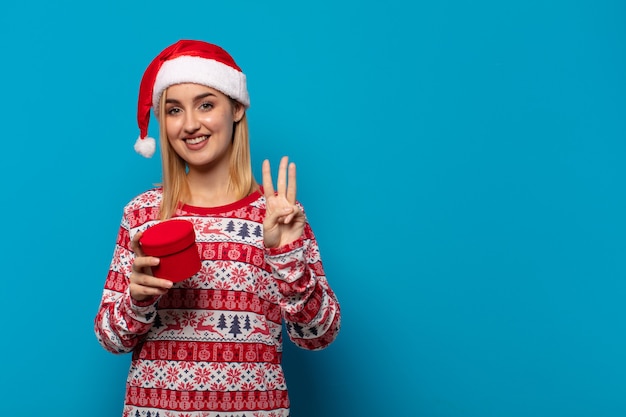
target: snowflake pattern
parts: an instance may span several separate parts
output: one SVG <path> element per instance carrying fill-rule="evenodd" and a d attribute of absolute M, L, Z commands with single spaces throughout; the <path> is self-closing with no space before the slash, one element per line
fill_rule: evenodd
<path fill-rule="evenodd" d="M 131 305 L 128 293 L 128 280 L 134 260 L 130 242 L 136 234 L 158 222 L 161 188 L 155 188 L 139 195 L 125 207 L 96 322 L 96 335 L 103 346 L 114 353 L 133 351 L 123 416 L 144 417 L 284 417 L 289 415 L 289 404 L 283 370 L 280 364 L 282 352 L 282 320 L 286 318 L 289 337 L 300 346 L 316 350 L 331 343 L 339 330 L 339 306 L 324 276 L 317 243 L 307 223 L 302 240 L 285 247 L 269 250 L 264 248 L 262 226 L 265 209 L 265 199 L 259 192 L 222 212 L 197 213 L 185 205 L 175 215 L 193 222 L 202 266 L 196 275 L 175 285 L 167 294 L 154 301 Z"/>

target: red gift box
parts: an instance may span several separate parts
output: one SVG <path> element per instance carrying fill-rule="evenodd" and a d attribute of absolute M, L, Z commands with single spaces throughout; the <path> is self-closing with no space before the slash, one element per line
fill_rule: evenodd
<path fill-rule="evenodd" d="M 196 242 L 194 227 L 190 221 L 179 219 L 174 219 L 161 222 L 145 230 L 139 241 L 145 255 L 157 257 L 161 260 L 158 266 L 152 267 L 153 276 L 167 279 L 174 282 L 179 282 L 192 276 L 200 270 L 201 262 Z"/>

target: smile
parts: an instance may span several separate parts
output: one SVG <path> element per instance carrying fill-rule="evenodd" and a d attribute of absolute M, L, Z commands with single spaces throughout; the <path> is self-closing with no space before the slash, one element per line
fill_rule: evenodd
<path fill-rule="evenodd" d="M 203 135 L 205 136 L 201 136 L 193 138 L 185 139 L 185 142 L 190 145 L 193 145 L 198 144 L 204 141 L 209 139 L 209 136 L 207 135 Z"/>

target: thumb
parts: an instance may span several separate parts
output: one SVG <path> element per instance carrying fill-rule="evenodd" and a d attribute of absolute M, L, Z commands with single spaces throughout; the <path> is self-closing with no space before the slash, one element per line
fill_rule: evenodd
<path fill-rule="evenodd" d="M 131 243 L 131 247 L 134 252 L 135 252 L 136 256 L 141 257 L 145 256 L 141 247 L 140 239 L 143 234 L 143 232 L 138 232 L 133 238 Z"/>

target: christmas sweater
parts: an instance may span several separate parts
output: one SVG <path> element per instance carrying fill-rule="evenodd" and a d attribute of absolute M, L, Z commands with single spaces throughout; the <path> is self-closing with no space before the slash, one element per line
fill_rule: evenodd
<path fill-rule="evenodd" d="M 134 258 L 130 243 L 134 235 L 158 222 L 162 190 L 155 188 L 142 193 L 126 205 L 94 326 L 98 342 L 112 353 L 132 353 L 122 417 L 276 417 L 289 415 L 289 401 L 285 379 L 281 364 L 283 320 L 288 337 L 298 346 L 310 350 L 323 349 L 336 338 L 340 325 L 340 306 L 326 279 L 317 242 L 307 221 L 302 237 L 290 244 L 277 248 L 265 248 L 263 242 L 264 196 L 258 191 L 235 203 L 218 208 L 202 208 L 183 205 L 174 216 L 193 222 L 202 265 L 201 270 L 191 278 L 175 284 L 165 295 L 141 302 L 132 299 L 129 292 L 129 278 Z"/>

